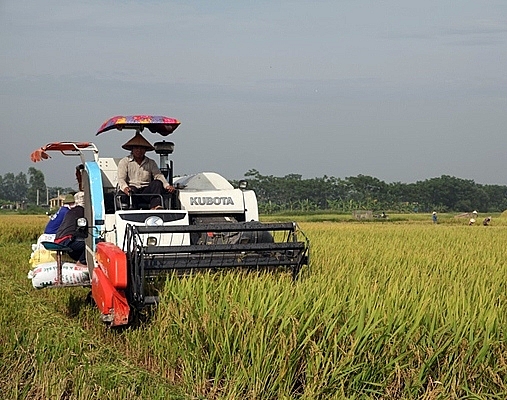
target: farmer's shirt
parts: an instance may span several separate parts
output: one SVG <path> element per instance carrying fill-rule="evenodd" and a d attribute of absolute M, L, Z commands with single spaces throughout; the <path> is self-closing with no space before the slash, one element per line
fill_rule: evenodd
<path fill-rule="evenodd" d="M 45 234 L 56 234 L 56 233 L 64 218 L 68 211 L 69 211 L 70 207 L 66 205 L 60 207 L 56 213 L 52 215 L 45 228 L 44 233 Z"/>
<path fill-rule="evenodd" d="M 122 191 L 129 186 L 133 186 L 139 189 L 148 186 L 152 180 L 159 179 L 162 183 L 165 188 L 169 184 L 163 174 L 162 174 L 155 161 L 145 156 L 141 164 L 137 163 L 132 154 L 120 160 L 118 167 L 118 181 L 119 187 Z"/>

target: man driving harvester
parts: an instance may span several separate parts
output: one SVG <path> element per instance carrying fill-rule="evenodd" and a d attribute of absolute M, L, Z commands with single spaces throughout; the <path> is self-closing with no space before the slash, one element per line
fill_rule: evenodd
<path fill-rule="evenodd" d="M 160 170 L 156 162 L 145 155 L 146 151 L 155 151 L 154 147 L 137 131 L 135 136 L 123 145 L 122 148 L 131 152 L 131 154 L 121 159 L 118 165 L 118 184 L 121 191 L 121 205 L 122 209 L 126 209 L 130 207 L 129 195 L 143 195 L 141 196 L 132 196 L 132 206 L 136 207 L 140 200 L 150 203 L 150 209 L 154 210 L 163 208 L 161 201 L 161 195 L 166 191 L 172 194 L 176 189 L 170 185 Z"/>

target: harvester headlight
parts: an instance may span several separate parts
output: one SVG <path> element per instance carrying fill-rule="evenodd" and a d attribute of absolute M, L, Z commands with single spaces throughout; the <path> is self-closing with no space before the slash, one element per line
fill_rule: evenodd
<path fill-rule="evenodd" d="M 145 226 L 162 226 L 163 224 L 163 219 L 157 216 L 149 216 L 145 221 Z"/>
<path fill-rule="evenodd" d="M 151 236 L 147 238 L 147 246 L 156 246 L 157 244 L 157 238 L 152 236 Z"/>
<path fill-rule="evenodd" d="M 87 222 L 86 218 L 78 218 L 76 222 L 78 227 L 83 228 L 87 226 Z"/>

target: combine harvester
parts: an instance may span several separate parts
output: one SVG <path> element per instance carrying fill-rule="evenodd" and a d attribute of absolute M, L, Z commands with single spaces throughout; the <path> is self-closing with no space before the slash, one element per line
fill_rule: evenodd
<path fill-rule="evenodd" d="M 163 140 L 153 144 L 160 159 L 159 168 L 176 189 L 174 193 L 161 196 L 163 209 L 150 210 L 149 205 L 137 204 L 136 210 L 121 203 L 117 182 L 117 168 L 120 158 L 101 158 L 96 145 L 88 142 L 64 142 L 50 143 L 33 152 L 31 158 L 34 162 L 50 158 L 48 152 L 58 152 L 68 156 L 79 156 L 83 168 L 79 168 L 85 196 L 85 221 L 78 222 L 88 230 L 86 241 L 86 257 L 91 283 L 91 295 L 101 314 L 102 321 L 112 326 L 128 325 L 137 312 L 158 302 L 155 284 L 159 278 L 171 273 L 182 275 L 200 271 L 216 271 L 241 268 L 250 271 L 264 271 L 285 270 L 297 278 L 303 266 L 308 264 L 309 252 L 308 241 L 295 222 L 279 223 L 261 223 L 258 219 L 257 199 L 253 191 L 247 189 L 246 181 L 241 181 L 238 188 L 234 188 L 226 179 L 216 173 L 206 172 L 175 178 L 173 174 L 173 163 L 168 156 L 173 153 L 174 143 Z M 141 132 L 145 129 L 165 137 L 170 134 L 179 126 L 180 122 L 171 118 L 159 116 L 117 116 L 106 121 L 99 129 L 97 135 L 112 130 Z M 58 245 L 46 243 L 48 250 L 56 251 L 58 277 L 51 287 L 77 286 L 62 282 L 62 254 L 69 249 L 60 249 Z"/>

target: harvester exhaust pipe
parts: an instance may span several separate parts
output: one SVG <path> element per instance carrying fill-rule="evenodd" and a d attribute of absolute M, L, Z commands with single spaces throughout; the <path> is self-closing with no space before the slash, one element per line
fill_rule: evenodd
<path fill-rule="evenodd" d="M 163 141 L 154 143 L 155 152 L 159 155 L 160 159 L 159 166 L 161 171 L 165 177 L 172 186 L 173 183 L 173 164 L 172 160 L 169 160 L 169 155 L 173 153 L 174 149 L 174 142 L 169 142 Z"/>

